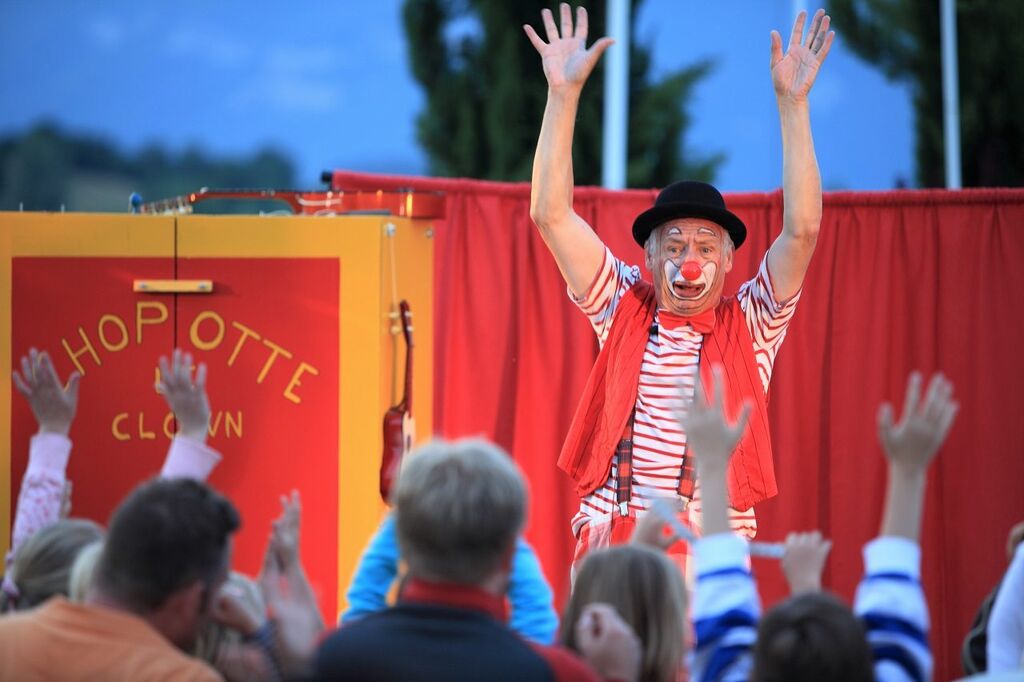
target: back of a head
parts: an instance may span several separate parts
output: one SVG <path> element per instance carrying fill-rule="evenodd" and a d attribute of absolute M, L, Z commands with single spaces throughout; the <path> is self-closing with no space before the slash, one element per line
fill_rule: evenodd
<path fill-rule="evenodd" d="M 229 537 L 240 525 L 239 515 L 231 502 L 204 484 L 190 479 L 154 479 L 139 486 L 120 504 L 113 514 L 94 578 L 94 585 L 105 594 L 116 599 L 128 608 L 142 612 L 155 610 L 176 591 L 199 580 L 209 584 L 227 571 Z"/>
<path fill-rule="evenodd" d="M 452 442 L 436 440 L 412 453 L 403 467 L 393 495 L 399 544 L 412 576 L 429 580 L 478 585 L 493 575 L 512 548 L 525 520 L 526 490 L 522 476 L 509 457 L 500 448 L 483 440 L 468 439 Z"/>
<path fill-rule="evenodd" d="M 640 679 L 644 682 L 673 682 L 678 678 L 685 650 L 685 624 L 686 603 L 685 590 L 679 569 L 663 552 L 641 545 L 622 545 L 592 551 L 585 558 L 578 573 L 561 623 L 560 642 L 578 651 L 575 639 L 575 626 L 585 606 L 597 602 L 610 604 L 639 637 L 643 647 Z"/>
<path fill-rule="evenodd" d="M 44 528 L 27 538 L 14 555 L 10 571 L 18 591 L 16 608 L 19 610 L 33 608 L 55 595 L 60 594 L 65 596 L 69 595 L 69 580 L 73 564 L 80 551 L 86 546 L 102 538 L 103 530 L 97 523 L 83 519 L 63 519 Z"/>
<path fill-rule="evenodd" d="M 760 622 L 754 653 L 754 671 L 751 679 L 757 682 L 796 682 L 826 680 L 841 682 L 869 682 L 874 680 L 873 658 L 863 625 L 847 605 L 829 593 L 810 593 L 794 596 L 771 609 Z"/>
<path fill-rule="evenodd" d="M 69 581 L 69 597 L 71 601 L 81 603 L 85 602 L 91 586 L 99 558 L 102 552 L 103 544 L 102 540 L 98 540 L 84 547 L 79 553 L 72 566 Z"/>

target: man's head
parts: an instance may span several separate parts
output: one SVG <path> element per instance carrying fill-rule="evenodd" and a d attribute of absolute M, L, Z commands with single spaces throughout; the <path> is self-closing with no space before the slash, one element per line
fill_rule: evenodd
<path fill-rule="evenodd" d="M 662 224 L 653 231 L 645 244 L 646 264 L 653 275 L 658 307 L 680 315 L 691 316 L 715 307 L 721 299 L 726 273 L 732 269 L 734 246 L 728 234 L 718 225 L 709 220 L 700 218 L 680 218 Z"/>
<path fill-rule="evenodd" d="M 770 610 L 759 624 L 754 653 L 754 669 L 751 679 L 757 682 L 796 682 L 824 680 L 834 680 L 838 682 L 869 682 L 874 679 L 873 658 L 863 625 L 848 607 L 832 595 L 820 592 L 803 594 L 790 598 Z"/>
<path fill-rule="evenodd" d="M 646 265 L 654 276 L 658 307 L 680 315 L 691 316 L 715 307 L 721 298 L 726 273 L 732 269 L 734 249 L 742 244 L 746 236 L 746 228 L 740 219 L 725 208 L 724 199 L 714 187 L 705 183 L 686 181 L 670 185 L 660 192 L 653 207 L 638 216 L 633 225 L 633 239 L 646 250 Z"/>
<path fill-rule="evenodd" d="M 193 645 L 198 631 L 207 618 L 212 598 L 227 576 L 230 557 L 230 536 L 240 525 L 239 513 L 228 500 L 204 484 L 188 479 L 155 479 L 136 488 L 114 511 L 94 577 L 94 587 L 101 599 L 143 616 L 177 646 L 187 649 Z"/>
<path fill-rule="evenodd" d="M 412 576 L 428 580 L 478 586 L 508 573 L 517 536 L 525 520 L 526 490 L 523 478 L 509 457 L 499 447 L 482 440 L 468 439 L 454 442 L 435 440 L 411 455 L 403 468 L 393 495 L 399 544 Z"/>

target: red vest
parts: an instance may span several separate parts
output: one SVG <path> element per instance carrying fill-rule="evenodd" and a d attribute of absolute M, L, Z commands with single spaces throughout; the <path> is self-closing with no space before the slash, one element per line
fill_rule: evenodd
<path fill-rule="evenodd" d="M 581 497 L 591 493 L 606 482 L 610 472 L 613 454 L 635 406 L 642 360 L 656 309 L 654 286 L 641 280 L 626 292 L 619 303 L 611 330 L 590 374 L 558 459 L 558 466 L 572 478 Z M 745 510 L 777 493 L 766 407 L 767 400 L 759 375 L 751 338 L 738 299 L 725 297 L 715 308 L 716 320 L 713 330 L 704 336 L 699 367 L 704 386 L 711 387 L 711 367 L 715 364 L 723 365 L 726 387 L 725 411 L 728 417 L 733 420 L 748 399 L 754 405 L 748 427 L 731 460 L 727 479 L 731 506 L 739 510 Z"/>

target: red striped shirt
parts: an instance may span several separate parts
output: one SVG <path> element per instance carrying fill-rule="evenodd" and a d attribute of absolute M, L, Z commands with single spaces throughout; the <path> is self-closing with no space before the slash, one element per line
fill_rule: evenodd
<path fill-rule="evenodd" d="M 633 442 L 633 489 L 629 508 L 641 513 L 651 492 L 661 496 L 674 496 L 678 489 L 681 464 L 686 444 L 685 434 L 680 431 L 675 415 L 677 410 L 685 411 L 693 394 L 703 336 L 687 326 L 671 330 L 658 326 L 656 334 L 651 335 L 646 346 L 639 381 Z M 763 258 L 756 276 L 741 286 L 737 294 L 752 340 L 760 377 L 766 392 L 775 358 L 799 299 L 799 293 L 783 303 L 775 299 L 767 267 L 767 259 Z M 624 293 L 640 280 L 640 270 L 617 259 L 606 249 L 603 263 L 589 291 L 581 298 L 570 297 L 589 318 L 602 347 L 608 337 L 618 304 Z M 613 461 L 611 473 L 605 484 L 581 500 L 580 509 L 571 522 L 573 532 L 578 538 L 581 528 L 592 520 L 608 517 L 615 508 L 616 467 Z M 743 513 L 733 511 L 735 528 L 752 537 L 757 525 L 752 509 Z M 699 503 L 696 496 L 691 511 L 699 516 Z M 677 388 L 681 383 L 683 387 L 682 396 Z"/>

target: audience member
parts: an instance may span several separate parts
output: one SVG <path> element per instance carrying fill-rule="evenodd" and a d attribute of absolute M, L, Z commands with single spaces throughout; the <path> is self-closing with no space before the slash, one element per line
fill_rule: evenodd
<path fill-rule="evenodd" d="M 119 505 L 112 518 L 85 604 L 74 604 L 58 596 L 31 611 L 0 619 L 0 679 L 85 680 L 217 680 L 221 677 L 204 663 L 184 653 L 194 647 L 197 634 L 209 616 L 213 597 L 227 576 L 230 556 L 230 537 L 240 524 L 234 505 L 202 483 L 187 479 L 156 479 L 140 485 Z"/>
<path fill-rule="evenodd" d="M 12 547 L 6 559 L 7 566 L 0 603 L 0 612 L 10 609 L 16 601 L 24 608 L 40 603 L 54 594 L 69 595 L 68 578 L 79 549 L 102 537 L 102 529 L 92 521 L 74 520 L 44 536 L 45 542 L 36 546 L 21 563 L 20 578 L 16 578 L 13 562 L 20 547 L 36 534 L 69 514 L 71 483 L 65 476 L 72 445 L 68 436 L 77 410 L 79 374 L 71 373 L 66 387 L 61 384 L 48 353 L 33 348 L 20 362 L 21 372 L 13 372 L 13 384 L 29 403 L 38 425 L 38 433 L 31 438 L 29 460 L 19 493 L 12 536 Z M 160 357 L 161 378 L 158 389 L 165 397 L 179 424 L 179 432 L 173 440 L 161 474 L 169 477 L 182 476 L 204 481 L 221 456 L 205 445 L 210 413 L 205 387 L 206 367 L 200 362 L 194 383 L 191 376 L 192 356 L 175 350 L 170 361 Z M 18 584 L 32 580 L 35 586 L 32 600 L 19 599 L 21 590 Z M 47 585 L 54 591 L 47 593 L 39 590 Z M 37 577 L 31 573 L 38 569 L 44 572 Z"/>
<path fill-rule="evenodd" d="M 991 612 L 1001 585 L 1002 579 L 983 600 L 964 639 L 961 651 L 961 659 L 965 674 L 970 675 L 977 675 L 988 670 L 987 658 L 988 632 Z M 1012 563 L 1016 549 L 1024 539 L 1024 520 L 1011 528 L 1007 540 L 1007 550 L 1008 560 Z"/>
<path fill-rule="evenodd" d="M 55 595 L 69 596 L 69 579 L 74 561 L 83 548 L 101 539 L 104 531 L 97 523 L 83 519 L 62 519 L 51 524 L 25 539 L 17 549 L 4 580 L 0 604 L 3 612 L 33 608 Z"/>
<path fill-rule="evenodd" d="M 71 601 L 78 603 L 84 603 L 91 585 L 97 562 L 103 548 L 102 539 L 99 539 L 82 548 L 78 553 L 72 565 L 69 579 L 68 596 Z"/>
<path fill-rule="evenodd" d="M 558 626 L 558 617 L 553 605 L 553 593 L 544 575 L 539 561 L 532 547 L 521 536 L 517 541 L 507 595 L 510 603 L 509 627 L 526 638 L 542 644 L 553 644 Z M 341 616 L 341 624 L 347 624 L 365 615 L 387 608 L 388 596 L 398 575 L 400 556 L 393 514 L 388 514 L 365 549 L 346 595 L 350 608 Z"/>
<path fill-rule="evenodd" d="M 14 386 L 27 400 L 38 425 L 38 431 L 30 440 L 29 460 L 19 493 L 11 540 L 11 547 L 7 557 L 7 567 L 22 543 L 39 530 L 57 521 L 68 504 L 70 489 L 65 473 L 72 444 L 68 436 L 77 409 L 80 376 L 76 371 L 70 375 L 66 387 L 60 382 L 48 353 L 31 348 L 28 355 L 20 359 L 21 373 L 14 371 L 12 378 Z"/>
<path fill-rule="evenodd" d="M 865 577 L 857 591 L 855 610 L 860 620 L 834 597 L 812 592 L 798 594 L 776 607 L 759 623 L 759 597 L 748 567 L 749 553 L 745 542 L 729 532 L 725 478 L 728 461 L 747 423 L 748 405 L 733 426 L 727 423 L 723 410 L 721 368 L 715 370 L 710 405 L 700 389 L 688 415 L 683 418 L 696 458 L 704 495 L 704 537 L 695 544 L 697 579 L 693 617 L 697 636 L 694 678 L 701 680 L 922 680 L 931 678 L 931 656 L 927 641 L 928 614 L 920 584 L 918 540 L 928 464 L 947 436 L 959 406 L 952 400 L 952 385 L 939 373 L 933 377 L 921 406 L 919 374 L 910 375 L 902 420 L 894 425 L 892 406 L 884 403 L 879 410 L 879 436 L 889 464 L 889 478 L 880 536 L 865 547 Z"/>
<path fill-rule="evenodd" d="M 1011 562 L 1000 584 L 990 615 L 986 648 L 988 673 L 1024 672 L 1024 540 L 1024 523 L 1016 525 L 1008 541 L 1008 551 L 1011 556 Z"/>
<path fill-rule="evenodd" d="M 682 671 L 685 642 L 685 625 L 686 603 L 685 590 L 678 566 L 661 550 L 635 543 L 594 550 L 585 557 L 576 576 L 571 597 L 566 607 L 560 631 L 560 641 L 568 647 L 582 653 L 577 642 L 575 624 L 581 620 L 582 611 L 589 603 L 608 603 L 635 633 L 641 644 L 641 667 L 638 679 L 644 682 L 676 682 Z M 641 519 L 640 524 L 656 518 L 656 514 L 648 514 Z"/>
<path fill-rule="evenodd" d="M 437 441 L 420 449 L 404 466 L 394 493 L 396 527 L 400 551 L 408 566 L 408 578 L 396 605 L 345 625 L 324 641 L 315 658 L 315 674 L 319 679 L 430 680 L 517 680 L 532 679 L 597 680 L 595 673 L 567 650 L 525 641 L 505 625 L 505 597 L 517 538 L 525 521 L 526 495 L 524 480 L 507 455 L 495 446 L 476 439 L 452 443 Z M 635 636 L 608 605 L 594 605 L 582 614 L 579 636 L 581 651 L 606 678 L 636 680 L 640 650 Z"/>

